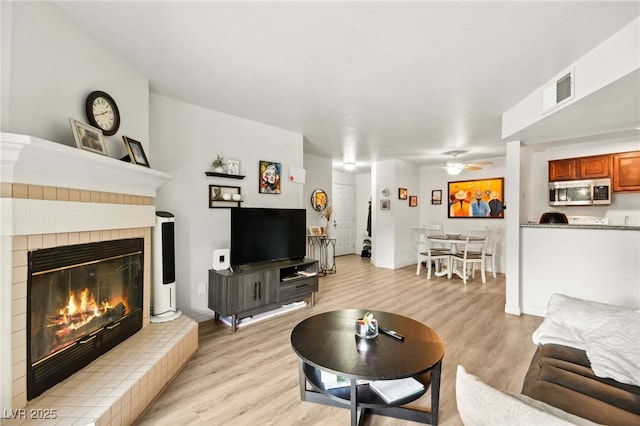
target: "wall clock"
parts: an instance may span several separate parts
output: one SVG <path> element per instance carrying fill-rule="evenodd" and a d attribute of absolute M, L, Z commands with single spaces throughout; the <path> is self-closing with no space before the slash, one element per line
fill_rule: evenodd
<path fill-rule="evenodd" d="M 120 114 L 117 106 L 113 98 L 105 92 L 101 91 L 94 91 L 87 96 L 85 107 L 86 107 L 86 113 L 90 124 L 102 130 L 103 134 L 107 136 L 113 135 L 118 131 L 120 124 Z"/>

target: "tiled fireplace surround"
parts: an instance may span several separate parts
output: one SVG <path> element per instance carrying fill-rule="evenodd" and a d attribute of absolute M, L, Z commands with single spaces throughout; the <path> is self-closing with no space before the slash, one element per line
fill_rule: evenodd
<path fill-rule="evenodd" d="M 197 324 L 185 316 L 167 323 L 153 324 L 149 323 L 151 284 L 151 229 L 155 222 L 154 196 L 157 189 L 169 176 L 160 172 L 40 139 L 21 135 L 1 134 L 0 155 L 2 170 L 0 177 L 2 256 L 0 268 L 0 321 L 2 342 L 11 342 L 10 346 L 3 343 L 0 353 L 2 424 L 77 424 L 118 425 L 132 423 L 184 364 L 197 348 Z M 31 401 L 26 400 L 26 381 L 27 252 L 36 249 L 136 237 L 144 237 L 144 275 L 143 328 L 133 336 L 86 367 Z M 53 413 L 56 419 L 38 418 Z"/>

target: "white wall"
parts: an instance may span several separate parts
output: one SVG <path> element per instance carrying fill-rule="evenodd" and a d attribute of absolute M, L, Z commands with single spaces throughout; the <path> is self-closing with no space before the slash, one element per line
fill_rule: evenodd
<path fill-rule="evenodd" d="M 126 135 L 140 141 L 149 153 L 148 79 L 106 46 L 89 35 L 74 21 L 53 4 L 48 2 L 22 2 L 10 3 L 2 2 L 2 114 L 1 131 L 28 135 L 72 146 L 75 144 L 69 121 L 69 116 L 88 124 L 85 112 L 85 101 L 88 94 L 95 90 L 102 90 L 110 94 L 116 101 L 122 118 L 119 133 L 105 139 L 110 158 L 120 158 L 126 154 L 121 135 Z"/>
<path fill-rule="evenodd" d="M 152 93 L 150 97 L 150 126 L 153 149 L 150 161 L 152 165 L 172 175 L 173 179 L 164 185 L 158 192 L 156 203 L 158 210 L 166 210 L 176 215 L 176 274 L 178 307 L 195 320 L 200 321 L 213 317 L 213 312 L 208 309 L 206 295 L 200 293 L 207 286 L 208 272 L 212 264 L 212 253 L 214 249 L 230 247 L 230 209 L 209 209 L 208 204 L 209 184 L 240 186 L 244 202 L 242 207 L 268 207 L 301 208 L 306 205 L 302 198 L 303 188 L 287 179 L 290 166 L 303 168 L 303 139 L 301 134 L 292 132 L 221 113 Z M 258 169 L 260 160 L 280 162 L 282 166 L 281 194 L 258 194 Z M 243 180 L 210 177 L 204 176 L 218 153 L 226 159 L 236 159 L 240 161 L 240 174 L 247 177 Z"/>
<path fill-rule="evenodd" d="M 312 226 L 314 225 L 324 227 L 327 221 L 316 211 L 311 208 L 311 198 L 313 191 L 320 189 L 324 190 L 330 201 L 332 198 L 332 163 L 331 159 L 321 157 L 309 154 L 304 154 L 304 162 L 306 173 L 306 182 L 304 186 L 303 207 L 307 209 L 307 226 Z"/>
<path fill-rule="evenodd" d="M 640 36 L 640 18 L 637 18 L 577 61 L 572 66 L 575 72 L 574 99 L 556 108 L 552 113 L 556 112 L 583 99 L 596 91 L 638 69 L 640 63 L 638 47 Z M 546 83 L 503 114 L 502 127 L 502 135 L 504 139 L 540 120 L 544 117 L 542 109 L 542 89 L 549 84 Z M 559 74 L 566 70 L 558 70 Z"/>
<path fill-rule="evenodd" d="M 418 226 L 422 226 L 430 224 L 437 224 L 442 225 L 445 232 L 454 232 L 463 233 L 472 229 L 482 229 L 488 227 L 495 227 L 504 229 L 504 219 L 500 218 L 448 218 L 448 182 L 505 177 L 505 157 L 481 160 L 494 162 L 494 165 L 486 167 L 478 171 L 469 171 L 463 170 L 458 176 L 451 176 L 443 169 L 425 166 L 420 169 L 420 195 L 419 199 L 420 211 L 420 218 Z M 506 252 L 505 247 L 505 233 L 502 232 L 496 259 L 496 268 L 498 272 L 504 273 Z M 432 190 L 442 190 L 442 205 L 431 205 L 431 196 Z M 509 199 L 505 199 L 504 203 L 508 207 Z M 508 208 L 504 215 L 510 214 Z M 505 188 L 507 183 L 505 180 Z"/>
<path fill-rule="evenodd" d="M 550 296 L 555 292 L 579 298 L 640 309 L 640 230 L 630 230 L 539 228 L 522 227 L 521 240 L 524 256 L 521 263 L 522 277 L 522 313 L 544 316 Z"/>
<path fill-rule="evenodd" d="M 410 195 L 417 195 L 420 191 L 420 174 L 418 169 L 415 165 L 399 160 L 387 160 L 375 163 L 372 168 L 372 221 L 373 225 L 372 260 L 376 266 L 393 269 L 399 268 L 415 263 L 416 259 L 411 228 L 420 222 L 419 208 L 409 207 L 408 200 L 398 200 L 398 187 L 407 188 Z M 380 200 L 385 198 L 380 192 L 385 187 L 389 189 L 390 210 L 380 210 Z"/>
<path fill-rule="evenodd" d="M 355 233 L 355 247 L 356 253 L 361 253 L 363 246 L 363 241 L 367 233 L 367 225 L 369 210 L 369 202 L 372 200 L 371 173 L 361 173 L 354 176 L 356 189 L 356 202 L 355 211 L 356 219 L 355 224 L 356 228 Z"/>

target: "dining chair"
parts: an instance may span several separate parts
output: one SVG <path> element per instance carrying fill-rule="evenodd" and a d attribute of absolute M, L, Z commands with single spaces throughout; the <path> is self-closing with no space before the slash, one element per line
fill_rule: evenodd
<path fill-rule="evenodd" d="M 417 251 L 418 262 L 417 264 L 416 275 L 420 274 L 421 268 L 423 261 L 427 266 L 427 278 L 430 279 L 431 273 L 431 267 L 434 262 L 436 272 L 440 272 L 440 260 L 449 260 L 448 258 L 451 253 L 448 248 L 441 247 L 440 243 L 434 242 L 428 239 L 429 236 L 440 236 L 444 235 L 442 225 L 426 225 L 422 227 L 413 227 L 414 234 Z"/>
<path fill-rule="evenodd" d="M 451 256 L 451 266 L 455 274 L 462 278 L 465 285 L 467 284 L 467 280 L 471 278 L 476 264 L 480 265 L 482 284 L 486 283 L 485 264 L 486 243 L 488 230 L 471 230 L 467 232 L 464 242 L 464 249 L 459 251 Z M 459 263 L 462 268 L 457 268 Z"/>
<path fill-rule="evenodd" d="M 481 233 L 486 232 L 487 238 L 485 244 L 485 268 L 491 271 L 494 278 L 496 278 L 496 268 L 495 264 L 496 260 L 495 254 L 497 249 L 497 245 L 500 239 L 501 233 L 501 228 L 495 227 L 486 227 L 486 229 L 478 231 Z M 475 268 L 476 264 L 473 264 L 472 267 L 471 277 L 474 278 L 475 276 Z"/>
<path fill-rule="evenodd" d="M 424 225 L 426 231 L 427 241 L 426 261 L 427 267 L 427 279 L 431 279 L 432 266 L 436 267 L 435 268 L 436 275 L 440 273 L 441 263 L 446 262 L 448 269 L 450 266 L 450 261 L 451 251 L 450 247 L 444 247 L 441 242 L 431 240 L 429 237 L 436 236 L 445 236 L 442 225 L 436 224 Z"/>
<path fill-rule="evenodd" d="M 417 255 L 417 264 L 416 275 L 419 275 L 421 270 L 421 266 L 424 261 L 426 264 L 427 257 L 428 239 L 427 241 L 426 231 L 424 227 L 412 227 L 412 231 L 414 238 L 415 247 Z"/>
<path fill-rule="evenodd" d="M 487 227 L 488 232 L 487 236 L 487 240 L 485 248 L 485 262 L 486 266 L 490 267 L 493 277 L 496 278 L 496 254 L 497 246 L 501 236 L 501 228 L 493 227 Z"/>

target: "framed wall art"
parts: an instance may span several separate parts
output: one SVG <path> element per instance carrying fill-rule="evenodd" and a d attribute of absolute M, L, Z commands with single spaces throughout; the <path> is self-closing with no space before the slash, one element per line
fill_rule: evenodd
<path fill-rule="evenodd" d="M 227 163 L 227 170 L 228 174 L 233 175 L 239 175 L 240 173 L 240 164 L 239 160 L 233 160 L 229 159 Z"/>
<path fill-rule="evenodd" d="M 442 202 L 442 190 L 432 190 L 431 195 L 431 204 L 434 205 L 440 205 Z"/>
<path fill-rule="evenodd" d="M 313 191 L 311 198 L 311 204 L 314 210 L 321 212 L 326 209 L 328 203 L 328 199 L 327 195 L 325 191 L 321 189 L 318 189 Z"/>
<path fill-rule="evenodd" d="M 409 206 L 412 207 L 416 207 L 418 204 L 418 197 L 416 196 L 409 196 Z"/>
<path fill-rule="evenodd" d="M 71 118 L 69 118 L 70 123 L 76 144 L 78 148 L 108 156 L 106 146 L 104 140 L 102 131 L 99 129 Z"/>
<path fill-rule="evenodd" d="M 318 236 L 322 235 L 322 231 L 320 226 L 315 226 L 315 225 L 309 227 L 309 235 Z"/>
<path fill-rule="evenodd" d="M 146 156 L 141 142 L 137 141 L 126 136 L 122 136 L 129 156 L 130 162 L 136 164 L 148 167 L 151 167 Z"/>
<path fill-rule="evenodd" d="M 209 208 L 221 208 L 240 207 L 242 201 L 241 188 L 237 186 L 209 185 Z"/>
<path fill-rule="evenodd" d="M 398 198 L 401 200 L 407 200 L 408 194 L 408 192 L 406 188 L 399 188 L 398 191 Z"/>
<path fill-rule="evenodd" d="M 281 164 L 276 162 L 264 161 L 260 161 L 259 166 L 259 193 L 266 194 L 280 194 L 281 189 L 280 188 Z"/>
<path fill-rule="evenodd" d="M 491 178 L 485 179 L 448 182 L 448 218 L 504 218 L 504 178 Z"/>

